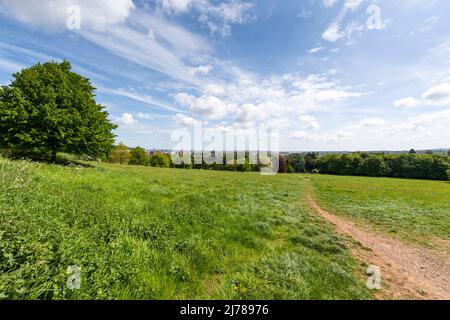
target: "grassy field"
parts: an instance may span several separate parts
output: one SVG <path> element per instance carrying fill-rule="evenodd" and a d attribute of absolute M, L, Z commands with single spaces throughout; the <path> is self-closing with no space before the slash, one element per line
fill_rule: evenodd
<path fill-rule="evenodd" d="M 281 175 L 266 177 L 255 174 L 150 168 L 100 164 L 85 168 L 15 162 L 0 159 L 0 298 L 7 299 L 294 299 L 361 299 L 373 297 L 366 288 L 362 272 L 365 268 L 355 262 L 346 247 L 346 241 L 336 235 L 332 227 L 321 219 L 303 203 L 304 177 L 297 175 Z M 81 289 L 69 290 L 66 285 L 67 269 L 71 264 L 81 267 Z M 327 185 L 318 178 L 314 183 L 318 189 L 328 191 Z M 329 190 L 323 198 L 330 200 L 333 193 Z"/>
<path fill-rule="evenodd" d="M 408 241 L 432 246 L 432 240 L 437 238 L 446 240 L 450 240 L 450 182 L 377 178 L 311 175 L 315 191 L 315 195 L 323 207 L 336 214 L 347 216 L 363 225 L 369 225 L 395 238 L 403 239 Z"/>

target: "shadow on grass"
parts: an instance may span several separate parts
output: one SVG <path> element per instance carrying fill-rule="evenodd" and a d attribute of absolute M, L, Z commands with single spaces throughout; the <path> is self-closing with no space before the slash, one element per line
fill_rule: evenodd
<path fill-rule="evenodd" d="M 42 157 L 36 156 L 24 156 L 20 157 L 8 156 L 10 157 L 3 155 L 3 158 L 4 157 L 11 160 L 21 160 L 30 161 L 38 163 L 49 164 L 53 164 L 61 166 L 73 167 L 94 168 L 94 166 L 76 158 L 70 155 L 64 154 L 58 154 L 57 159 L 54 161 L 50 161 L 47 159 L 43 159 Z"/>
<path fill-rule="evenodd" d="M 62 166 L 77 167 L 90 168 L 94 168 L 94 166 L 90 164 L 83 162 L 79 160 L 73 159 L 59 158 L 54 162 L 50 162 L 53 164 L 59 165 Z M 43 161 L 39 161 L 45 163 L 51 163 L 49 162 Z"/>

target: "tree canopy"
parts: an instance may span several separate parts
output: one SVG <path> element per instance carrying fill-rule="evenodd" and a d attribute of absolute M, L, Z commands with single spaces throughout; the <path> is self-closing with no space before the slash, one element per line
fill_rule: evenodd
<path fill-rule="evenodd" d="M 0 88 L 0 149 L 5 149 L 15 156 L 36 157 L 46 160 L 55 161 L 57 152 L 62 152 L 99 158 L 107 156 L 113 148 L 115 136 L 112 131 L 118 127 L 108 120 L 108 114 L 101 105 L 95 102 L 95 89 L 87 78 L 81 76 L 71 71 L 72 67 L 68 60 L 61 63 L 55 62 L 40 63 L 14 74 L 11 84 Z"/>

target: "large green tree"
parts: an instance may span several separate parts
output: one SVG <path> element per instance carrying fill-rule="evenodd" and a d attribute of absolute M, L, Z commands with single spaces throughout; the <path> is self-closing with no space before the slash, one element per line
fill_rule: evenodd
<path fill-rule="evenodd" d="M 55 62 L 39 63 L 30 68 L 25 69 L 13 75 L 14 78 L 10 85 L 0 88 L 0 148 L 8 150 L 14 155 L 37 157 L 48 160 L 55 161 L 57 152 L 63 152 L 100 158 L 108 155 L 113 148 L 115 136 L 112 131 L 117 127 L 108 120 L 108 114 L 101 105 L 97 104 L 95 100 L 95 89 L 87 78 L 81 76 L 71 71 L 71 64 L 67 61 L 60 63 Z"/>

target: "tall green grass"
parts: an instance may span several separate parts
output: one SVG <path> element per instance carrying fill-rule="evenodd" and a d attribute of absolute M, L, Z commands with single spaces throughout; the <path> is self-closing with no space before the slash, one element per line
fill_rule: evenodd
<path fill-rule="evenodd" d="M 97 164 L 90 168 L 38 164 L 0 159 L 0 298 L 7 299 L 356 299 L 372 298 L 359 275 L 361 267 L 351 257 L 343 239 L 337 236 L 331 227 L 318 217 L 302 201 L 303 177 L 294 175 L 282 175 L 266 177 L 255 174 L 168 169 Z M 81 268 L 81 287 L 78 291 L 67 288 L 67 268 L 73 264 Z"/>
<path fill-rule="evenodd" d="M 432 245 L 432 238 L 439 238 L 450 241 L 450 183 L 442 181 L 409 180 L 384 178 L 350 177 L 317 175 L 311 177 L 315 191 L 316 196 L 320 201 L 322 205 L 334 213 L 345 215 L 363 224 L 371 226 L 394 237 L 400 238 L 409 241 Z"/>

